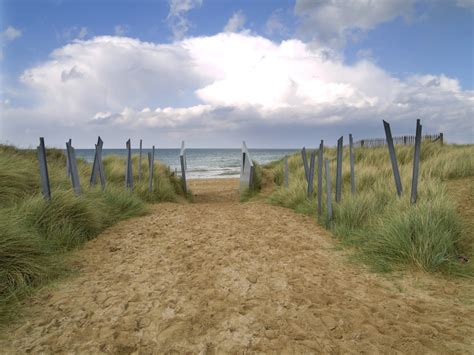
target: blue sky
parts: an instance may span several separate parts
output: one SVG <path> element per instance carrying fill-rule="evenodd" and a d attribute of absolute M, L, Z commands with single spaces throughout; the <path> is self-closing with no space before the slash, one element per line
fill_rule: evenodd
<path fill-rule="evenodd" d="M 254 140 L 253 146 L 266 147 L 315 145 L 319 138 L 332 139 L 350 132 L 363 137 L 382 136 L 381 119 L 393 120 L 395 133 L 412 133 L 415 118 L 421 118 L 425 129 L 433 132 L 443 130 L 449 141 L 472 143 L 474 0 L 437 1 L 391 0 L 346 2 L 335 0 L 240 1 L 220 0 L 53 1 L 2 0 L 0 25 L 2 118 L 0 140 L 24 146 L 35 145 L 38 135 L 45 135 L 49 144 L 61 146 L 71 134 L 82 147 L 91 143 L 96 132 L 108 135 L 110 143 L 117 147 L 129 136 L 156 139 L 171 147 L 183 137 L 196 146 L 236 146 L 244 138 Z M 54 124 L 57 130 L 51 133 L 44 128 Z M 307 75 L 299 69 L 307 67 Z M 270 66 L 276 75 L 267 72 Z M 243 67 L 240 63 L 254 63 Z"/>

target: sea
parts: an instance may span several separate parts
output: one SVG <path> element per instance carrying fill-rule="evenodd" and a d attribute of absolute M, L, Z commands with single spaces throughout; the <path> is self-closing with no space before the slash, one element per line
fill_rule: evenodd
<path fill-rule="evenodd" d="M 210 178 L 231 178 L 238 177 L 240 173 L 240 169 L 241 149 L 186 149 L 187 177 L 191 179 Z M 297 149 L 250 149 L 249 153 L 252 159 L 260 164 L 265 164 L 282 158 L 286 155 L 291 155 L 298 151 Z M 155 149 L 155 159 L 168 166 L 173 172 L 176 168 L 180 173 L 180 149 Z M 92 163 L 94 158 L 95 149 L 76 149 L 76 156 Z M 127 156 L 127 149 L 103 149 L 102 153 L 103 157 L 110 155 Z M 142 159 L 147 162 L 147 154 L 152 149 L 142 149 Z M 132 155 L 139 155 L 139 149 L 132 149 Z"/>

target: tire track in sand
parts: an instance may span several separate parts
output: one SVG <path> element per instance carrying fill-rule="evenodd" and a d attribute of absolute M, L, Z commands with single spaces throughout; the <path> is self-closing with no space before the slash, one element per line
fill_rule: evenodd
<path fill-rule="evenodd" d="M 238 203 L 235 180 L 193 181 L 191 187 L 197 195 L 195 204 L 164 203 L 154 206 L 151 215 L 122 222 L 107 230 L 76 253 L 82 265 L 80 274 L 63 282 L 54 290 L 44 290 L 27 306 L 33 308 L 33 315 L 11 327 L 0 344 L 3 353 L 192 353 L 280 352 L 285 353 L 469 353 L 473 348 L 474 306 L 466 301 L 466 292 L 472 292 L 472 283 L 449 281 L 426 275 L 417 275 L 391 280 L 364 271 L 361 267 L 349 264 L 328 233 L 316 225 L 311 217 L 296 214 L 289 210 L 259 202 Z"/>

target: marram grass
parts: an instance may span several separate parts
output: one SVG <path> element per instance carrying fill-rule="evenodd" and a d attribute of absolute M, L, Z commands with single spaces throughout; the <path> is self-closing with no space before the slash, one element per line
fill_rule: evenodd
<path fill-rule="evenodd" d="M 72 192 L 70 180 L 66 177 L 66 161 L 62 151 L 55 149 L 47 149 L 47 158 L 52 194 L 51 202 L 46 202 L 40 193 L 38 163 L 35 150 L 20 150 L 13 147 L 0 145 L 0 324 L 15 316 L 17 301 L 34 289 L 68 272 L 68 266 L 63 260 L 64 253 L 80 246 L 86 241 L 94 238 L 106 228 L 121 220 L 147 213 L 146 202 L 175 201 L 182 192 L 180 181 L 163 165 L 155 162 L 152 192 L 147 189 L 149 185 L 148 164 L 142 164 L 142 182 L 138 182 L 138 159 L 134 156 L 133 165 L 135 188 L 132 193 L 125 188 L 125 159 L 117 156 L 104 158 L 105 173 L 107 182 L 105 190 L 101 190 L 100 186 L 89 187 L 91 165 L 79 159 L 78 164 L 82 193 L 79 197 Z"/>
<path fill-rule="evenodd" d="M 430 272 L 444 272 L 472 276 L 473 270 L 472 249 L 464 246 L 474 244 L 474 233 L 464 225 L 459 211 L 455 207 L 455 201 L 446 191 L 446 184 L 453 179 L 467 179 L 472 182 L 474 174 L 474 145 L 441 145 L 437 143 L 423 143 L 421 150 L 421 163 L 418 190 L 418 202 L 414 205 L 410 204 L 410 196 L 412 172 L 413 146 L 395 146 L 403 188 L 402 198 L 397 196 L 387 147 L 369 148 L 355 148 L 355 155 L 356 194 L 351 194 L 349 159 L 349 147 L 344 147 L 342 191 L 342 200 L 337 204 L 334 199 L 335 191 L 336 152 L 333 148 L 324 150 L 324 159 L 329 159 L 332 188 L 333 219 L 329 222 L 326 217 L 326 182 L 323 173 L 323 212 L 321 217 L 317 217 L 317 166 L 314 181 L 314 193 L 309 199 L 306 195 L 307 185 L 300 153 L 288 158 L 289 166 L 289 188 L 283 188 L 283 160 L 263 168 L 271 171 L 276 189 L 268 198 L 269 202 L 314 216 L 321 224 L 330 229 L 342 243 L 355 249 L 356 255 L 374 269 L 380 271 L 388 271 L 412 268 Z M 460 256 L 465 256 L 472 261 L 463 265 L 460 261 Z"/>

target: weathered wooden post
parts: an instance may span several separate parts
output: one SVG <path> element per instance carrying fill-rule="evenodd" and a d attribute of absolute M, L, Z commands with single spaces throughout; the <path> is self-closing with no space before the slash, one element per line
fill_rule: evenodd
<path fill-rule="evenodd" d="M 97 144 L 95 146 L 95 152 L 93 166 L 90 181 L 90 186 L 95 186 L 97 182 L 97 176 L 98 174 L 99 178 L 101 185 L 102 191 L 105 187 L 105 175 L 103 163 L 102 158 L 102 154 L 103 142 L 100 136 L 99 135 Z"/>
<path fill-rule="evenodd" d="M 255 167 L 254 165 L 247 147 L 245 141 L 242 142 L 241 155 L 240 177 L 239 190 L 241 194 L 247 190 L 251 190 L 254 189 L 254 181 Z"/>
<path fill-rule="evenodd" d="M 309 177 L 308 173 L 309 169 L 307 159 L 306 150 L 304 146 L 301 151 L 302 158 L 303 162 L 304 169 L 306 181 L 310 180 L 309 179 Z"/>
<path fill-rule="evenodd" d="M 417 119 L 416 128 L 415 144 L 413 164 L 412 184 L 411 189 L 411 202 L 412 204 L 416 203 L 417 199 L 417 188 L 418 184 L 419 166 L 420 161 L 421 141 L 422 126 L 420 123 L 420 119 Z"/>
<path fill-rule="evenodd" d="M 401 196 L 402 192 L 402 186 L 396 156 L 390 126 L 390 124 L 384 120 L 383 119 L 384 131 L 385 129 L 386 139 L 387 143 L 391 160 L 393 173 L 398 196 Z"/>
<path fill-rule="evenodd" d="M 141 182 L 142 178 L 142 165 L 141 167 L 142 159 L 142 139 L 140 139 L 139 148 L 139 155 L 138 172 L 138 181 Z"/>
<path fill-rule="evenodd" d="M 69 140 L 67 143 L 66 141 L 67 154 L 70 164 L 70 169 L 72 185 L 75 193 L 78 197 L 81 193 L 81 190 L 79 177 L 76 158 L 75 151 L 70 142 Z"/>
<path fill-rule="evenodd" d="M 284 159 L 284 187 L 287 188 L 288 188 L 289 182 L 289 173 L 288 160 L 288 156 L 285 156 Z"/>
<path fill-rule="evenodd" d="M 307 197 L 310 198 L 313 192 L 314 171 L 315 169 L 315 159 L 316 151 L 313 151 L 310 156 L 310 164 L 308 180 Z"/>
<path fill-rule="evenodd" d="M 187 193 L 186 173 L 187 166 L 186 161 L 186 153 L 185 144 L 183 140 L 182 142 L 180 154 L 180 160 L 182 176 L 181 175 L 182 180 L 182 184 L 184 193 Z"/>
<path fill-rule="evenodd" d="M 323 154 L 324 144 L 323 140 L 321 140 L 318 153 L 318 180 L 317 185 L 318 211 L 318 215 L 322 215 L 322 189 L 323 169 Z"/>
<path fill-rule="evenodd" d="M 66 151 L 66 162 L 67 178 L 71 177 L 70 176 L 70 162 Z M 72 144 L 72 140 L 70 139 L 68 140 L 69 144 Z"/>
<path fill-rule="evenodd" d="M 341 198 L 342 186 L 342 165 L 343 151 L 342 153 L 343 147 L 343 138 L 342 136 L 338 139 L 337 144 L 337 159 L 336 180 L 336 194 L 335 198 L 336 202 L 340 202 Z"/>
<path fill-rule="evenodd" d="M 353 139 L 352 134 L 349 134 L 349 145 L 350 161 L 350 165 L 351 185 L 351 190 L 352 194 L 355 194 L 356 190 L 355 178 L 354 163 L 353 141 Z"/>
<path fill-rule="evenodd" d="M 47 201 L 51 201 L 51 192 L 50 188 L 49 175 L 47 166 L 46 153 L 44 141 L 44 137 L 40 137 L 40 144 L 37 148 L 37 152 L 39 165 L 41 185 L 41 189 L 43 196 Z"/>
<path fill-rule="evenodd" d="M 443 145 L 444 143 L 444 135 L 445 134 L 441 133 L 439 135 L 440 140 L 440 144 Z"/>
<path fill-rule="evenodd" d="M 329 161 L 327 158 L 325 161 L 326 181 L 326 193 L 327 199 L 326 203 L 327 207 L 327 216 L 328 222 L 332 220 L 332 211 L 331 190 L 331 182 L 329 166 Z"/>
<path fill-rule="evenodd" d="M 133 176 L 132 163 L 131 146 L 131 142 L 129 138 L 126 143 L 127 154 L 126 173 L 125 180 L 126 184 L 126 188 L 130 188 L 131 191 L 133 191 Z"/>
<path fill-rule="evenodd" d="M 149 192 L 151 193 L 153 188 L 153 184 L 154 166 L 154 159 L 155 151 L 155 147 L 153 144 L 152 148 L 152 152 L 150 154 L 150 152 L 148 153 L 149 171 Z"/>

